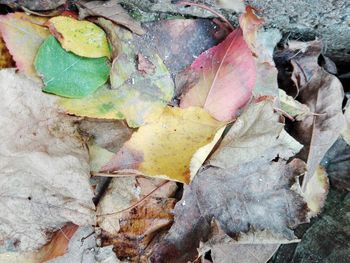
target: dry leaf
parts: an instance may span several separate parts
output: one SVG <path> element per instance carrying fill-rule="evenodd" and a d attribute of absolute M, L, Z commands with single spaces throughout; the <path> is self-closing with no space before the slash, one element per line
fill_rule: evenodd
<path fill-rule="evenodd" d="M 189 186 L 185 188 L 183 197 L 175 207 L 175 222 L 165 239 L 153 250 L 152 261 L 161 263 L 161 259 L 168 258 L 172 262 L 183 262 L 194 259 L 197 254 L 197 249 L 201 240 L 206 240 L 211 231 L 210 222 L 214 219 L 220 223 L 220 227 L 231 237 L 236 237 L 251 230 L 267 230 L 277 236 L 289 239 L 295 239 L 292 229 L 299 224 L 307 221 L 307 207 L 302 197 L 291 189 L 296 177 L 304 173 L 306 164 L 297 158 L 287 164 L 286 161 L 298 151 L 301 146 L 283 130 L 283 125 L 278 122 L 278 114 L 273 112 L 271 101 L 263 101 L 252 105 L 239 117 L 223 140 L 206 165 L 202 168 Z M 272 131 L 278 134 L 269 137 Z"/>
<path fill-rule="evenodd" d="M 47 19 L 42 17 L 29 16 L 24 13 L 12 13 L 0 16 L 0 30 L 7 46 L 19 70 L 26 74 L 30 78 L 40 81 L 39 77 L 37 75 L 34 66 L 34 60 L 40 46 L 49 35 L 49 31 L 43 26 Z"/>
<path fill-rule="evenodd" d="M 46 243 L 48 238 L 47 233 L 60 228 L 67 222 L 72 222 L 78 225 L 89 225 L 94 223 L 94 206 L 92 202 L 92 191 L 89 184 L 89 171 L 87 151 L 71 119 L 59 114 L 54 106 L 55 98 L 42 93 L 37 84 L 12 70 L 0 70 L 0 94 L 2 103 L 0 107 L 1 114 L 0 123 L 1 127 L 0 134 L 2 141 L 0 148 L 1 157 L 0 166 L 2 173 L 0 177 L 1 190 L 0 217 L 0 239 L 6 250 L 17 250 L 21 251 L 37 249 Z"/>
<path fill-rule="evenodd" d="M 181 98 L 180 107 L 185 108 L 192 106 L 202 107 L 219 121 L 231 121 L 236 117 L 237 111 L 247 103 L 252 95 L 252 90 L 255 84 L 256 72 L 252 54 L 244 40 L 241 29 L 237 29 L 231 33 L 222 43 L 202 53 L 192 64 L 189 70 L 194 72 L 199 75 L 198 83 L 191 87 L 186 87 L 184 92 Z"/>
<path fill-rule="evenodd" d="M 350 145 L 350 108 L 349 104 L 345 110 L 345 113 L 344 113 L 346 121 L 346 125 L 344 131 L 343 129 L 342 135 L 345 141 Z"/>
<path fill-rule="evenodd" d="M 303 191 L 309 180 L 316 170 L 320 162 L 324 155 L 338 137 L 344 125 L 344 117 L 342 111 L 342 103 L 344 94 L 342 86 L 340 82 L 335 76 L 330 74 L 318 65 L 318 59 L 321 53 L 322 45 L 320 41 L 314 41 L 301 44 L 297 42 L 293 42 L 289 44 L 289 48 L 277 53 L 276 56 L 282 71 L 286 68 L 283 63 L 289 62 L 293 65 L 292 79 L 299 91 L 299 95 L 296 99 L 307 106 L 314 115 L 307 116 L 303 121 L 295 123 L 290 131 L 293 137 L 305 146 L 300 153 L 300 158 L 307 162 L 307 173 L 303 181 Z"/>
<path fill-rule="evenodd" d="M 9 0 L 0 0 L 0 3 L 3 4 L 9 5 L 11 7 L 15 9 L 19 8 L 23 6 L 29 9 L 42 11 L 43 10 L 49 10 L 54 9 L 65 3 L 65 0 L 16 0 L 17 1 Z"/>
<path fill-rule="evenodd" d="M 9 68 L 14 67 L 15 64 L 10 53 L 9 52 L 4 41 L 0 35 L 0 69 L 5 68 Z"/>
<path fill-rule="evenodd" d="M 199 148 L 209 143 L 213 138 L 216 132 L 224 123 L 218 122 L 202 109 L 194 107 L 185 109 L 166 107 L 161 116 L 153 116 L 153 118 L 149 118 L 147 124 L 139 128 L 139 130 L 133 134 L 131 138 L 113 158 L 110 162 L 103 167 L 103 170 L 111 172 L 116 171 L 122 171 L 127 169 L 138 170 L 145 175 L 150 176 L 160 177 L 185 183 L 190 183 L 190 162 L 193 155 Z"/>
<path fill-rule="evenodd" d="M 245 5 L 243 0 L 216 0 L 217 5 L 221 8 L 228 9 L 230 9 L 236 12 L 243 12 L 245 8 L 244 9 Z"/>
<path fill-rule="evenodd" d="M 119 3 L 120 2 L 116 0 L 102 1 L 87 1 L 83 0 L 76 3 L 79 9 L 79 19 L 83 19 L 89 16 L 101 16 L 112 21 L 129 29 L 133 32 L 137 34 L 141 35 L 145 33 L 144 29 L 141 27 L 140 23 L 132 19 Z"/>
<path fill-rule="evenodd" d="M 140 258 L 145 257 L 145 251 L 154 237 L 158 232 L 167 227 L 172 223 L 173 217 L 171 212 L 175 204 L 175 199 L 171 198 L 176 190 L 176 183 L 162 180 L 131 176 L 115 178 L 113 179 L 105 194 L 97 206 L 98 222 L 103 231 L 101 236 L 102 246 L 113 245 L 119 259 L 127 259 L 133 262 L 141 262 Z"/>
<path fill-rule="evenodd" d="M 286 92 L 282 89 L 278 89 L 279 95 L 280 106 L 282 110 L 292 117 L 299 121 L 304 120 L 307 116 L 307 115 L 311 114 L 310 110 L 306 105 L 301 103 L 296 100 L 291 96 L 288 96 Z"/>

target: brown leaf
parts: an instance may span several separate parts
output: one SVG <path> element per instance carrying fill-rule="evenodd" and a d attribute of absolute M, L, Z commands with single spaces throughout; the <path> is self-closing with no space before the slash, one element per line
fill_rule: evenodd
<path fill-rule="evenodd" d="M 302 197 L 291 189 L 296 177 L 302 174 L 305 170 L 305 164 L 297 158 L 288 163 L 281 158 L 287 159 L 292 156 L 300 149 L 300 145 L 284 132 L 283 125 L 278 123 L 278 114 L 274 113 L 270 100 L 251 105 L 234 124 L 216 151 L 209 160 L 208 164 L 202 168 L 189 186 L 185 187 L 183 197 L 174 208 L 175 222 L 165 239 L 153 251 L 152 259 L 156 262 L 160 262 L 165 258 L 169 258 L 169 262 L 182 262 L 195 259 L 200 240 L 207 240 L 210 233 L 210 223 L 213 219 L 217 220 L 225 233 L 232 237 L 240 238 L 241 232 L 245 233 L 251 230 L 267 230 L 282 238 L 293 239 L 294 235 L 291 229 L 299 224 L 307 221 L 307 207 Z M 272 134 L 270 139 L 270 132 L 280 126 L 277 130 L 277 136 Z M 273 160 L 279 156 L 279 160 Z"/>
<path fill-rule="evenodd" d="M 87 150 L 77 131 L 76 127 L 70 118 L 59 114 L 55 104 L 56 98 L 41 92 L 40 86 L 12 69 L 0 70 L 0 96 L 2 102 L 0 106 L 1 115 L 0 120 L 1 129 L 0 134 L 1 141 L 0 150 L 1 155 L 0 164 L 1 173 L 0 178 L 1 191 L 0 218 L 0 239 L 6 250 L 10 248 L 23 251 L 37 249 L 46 243 L 48 238 L 46 234 L 60 228 L 68 221 L 78 225 L 89 225 L 94 223 L 94 206 L 92 202 L 92 191 L 89 184 L 89 171 Z"/>
<path fill-rule="evenodd" d="M 303 181 L 303 190 L 305 190 L 306 185 L 313 174 L 325 153 L 337 139 L 344 125 L 344 117 L 342 113 L 342 103 L 344 94 L 342 86 L 339 80 L 334 76 L 330 74 L 318 65 L 318 59 L 321 53 L 322 45 L 321 41 L 314 41 L 306 43 L 291 42 L 288 48 L 282 51 L 277 54 L 280 68 L 289 61 L 293 65 L 292 79 L 299 91 L 297 100 L 309 107 L 310 111 L 317 114 L 307 116 L 303 121 L 295 123 L 291 130 L 292 136 L 305 146 L 299 154 L 300 158 L 307 162 L 307 173 Z"/>
<path fill-rule="evenodd" d="M 123 259 L 127 258 L 134 262 L 139 262 L 145 255 L 153 238 L 161 231 L 168 228 L 173 220 L 172 210 L 175 204 L 175 199 L 171 198 L 176 190 L 176 184 L 172 182 L 133 176 L 128 176 L 119 178 L 113 178 L 112 182 L 99 204 L 97 209 L 98 219 L 98 223 L 102 230 L 101 240 L 103 246 L 113 245 L 117 254 L 118 258 Z"/>
<path fill-rule="evenodd" d="M 15 66 L 15 62 L 14 62 L 10 53 L 9 52 L 3 39 L 0 34 L 0 69 L 5 68 L 10 68 Z"/>
<path fill-rule="evenodd" d="M 4 4 L 8 5 L 12 8 L 18 8 L 23 6 L 31 10 L 38 10 L 42 11 L 43 10 L 49 10 L 54 9 L 65 3 L 65 0 L 16 0 L 17 1 L 9 0 L 0 0 L 0 4 Z"/>
<path fill-rule="evenodd" d="M 145 33 L 144 29 L 141 27 L 140 23 L 132 19 L 126 11 L 122 7 L 117 0 L 101 1 L 89 1 L 84 0 L 76 2 L 79 9 L 79 19 L 83 19 L 89 16 L 101 16 L 114 22 L 127 28 L 133 32 L 137 34 L 141 35 Z"/>

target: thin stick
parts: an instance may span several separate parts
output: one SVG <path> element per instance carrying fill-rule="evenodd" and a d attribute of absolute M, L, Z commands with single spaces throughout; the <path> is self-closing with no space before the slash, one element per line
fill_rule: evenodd
<path fill-rule="evenodd" d="M 227 23 L 231 30 L 234 30 L 234 28 L 231 24 L 223 15 L 207 6 L 202 4 L 187 2 L 188 1 L 183 1 L 176 4 L 179 5 L 184 6 L 188 5 L 191 6 L 195 6 L 206 10 L 212 13 L 221 19 L 226 23 Z"/>

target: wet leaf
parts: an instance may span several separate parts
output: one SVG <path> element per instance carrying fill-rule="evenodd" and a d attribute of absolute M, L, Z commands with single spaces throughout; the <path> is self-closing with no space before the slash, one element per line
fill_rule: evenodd
<path fill-rule="evenodd" d="M 144 29 L 141 27 L 140 23 L 132 19 L 119 3 L 120 2 L 116 0 L 102 1 L 84 1 L 86 0 L 77 2 L 77 5 L 79 9 L 79 19 L 83 19 L 89 16 L 100 16 L 110 20 L 129 29 L 133 32 L 137 34 L 141 35 L 145 33 Z"/>
<path fill-rule="evenodd" d="M 51 33 L 58 39 L 64 49 L 72 52 L 79 56 L 91 58 L 110 57 L 110 52 L 105 32 L 99 27 L 93 23 L 86 21 L 80 21 L 70 17 L 66 16 L 58 16 L 50 19 L 47 23 Z"/>
<path fill-rule="evenodd" d="M 133 134 L 131 138 L 114 157 L 110 162 L 103 167 L 103 171 L 121 171 L 127 169 L 137 170 L 146 175 L 151 176 L 164 178 L 185 183 L 190 183 L 190 162 L 193 155 L 199 148 L 210 142 L 218 129 L 225 124 L 215 120 L 208 114 L 200 108 L 193 107 L 185 109 L 166 107 L 161 116 L 155 116 L 149 119 L 147 124 L 141 127 Z"/>
<path fill-rule="evenodd" d="M 207 239 L 211 231 L 211 220 L 217 220 L 225 233 L 236 238 L 251 230 L 267 230 L 279 238 L 294 239 L 293 228 L 299 224 L 307 221 L 307 207 L 301 195 L 291 189 L 296 177 L 305 172 L 305 163 L 296 158 L 289 163 L 285 162 L 300 149 L 300 145 L 291 137 L 283 132 L 283 125 L 278 122 L 278 114 L 274 113 L 270 101 L 264 101 L 251 105 L 233 125 L 219 147 L 210 158 L 206 165 L 202 168 L 189 186 L 185 187 L 183 197 L 175 207 L 175 222 L 165 239 L 154 249 L 152 259 L 157 263 L 163 258 L 168 258 L 177 262 L 184 262 L 196 258 L 199 242 Z M 279 136 L 273 136 L 269 139 L 264 137 L 272 130 L 276 130 L 276 126 L 282 128 L 277 128 Z M 261 145 L 265 140 L 267 144 Z M 281 157 L 276 161 L 277 156 Z"/>
<path fill-rule="evenodd" d="M 181 99 L 180 106 L 183 108 L 194 106 L 202 107 L 218 120 L 223 121 L 229 121 L 234 119 L 238 110 L 248 102 L 252 95 L 252 90 L 255 84 L 256 72 L 253 57 L 249 48 L 245 42 L 241 30 L 237 29 L 230 34 L 223 42 L 201 54 L 191 65 L 190 70 L 199 75 L 199 80 L 194 86 L 186 88 Z"/>
<path fill-rule="evenodd" d="M 26 15 L 25 13 L 12 13 L 0 16 L 0 29 L 3 38 L 19 70 L 26 74 L 29 77 L 35 80 L 40 80 L 37 75 L 34 66 L 34 60 L 40 46 L 49 35 L 49 31 L 43 26 L 47 19 L 45 18 Z"/>
<path fill-rule="evenodd" d="M 98 221 L 99 225 L 102 229 L 102 233 L 101 238 L 103 246 L 113 245 L 119 259 L 127 259 L 135 262 L 145 260 L 145 252 L 149 249 L 152 239 L 165 228 L 169 227 L 173 220 L 172 210 L 176 201 L 172 197 L 176 189 L 176 183 L 162 180 L 131 176 L 125 176 L 127 177 L 113 178 L 110 186 L 97 207 Z"/>
<path fill-rule="evenodd" d="M 293 67 L 292 79 L 300 92 L 296 99 L 307 106 L 314 115 L 309 115 L 302 121 L 294 123 L 290 134 L 305 146 L 300 153 L 300 158 L 307 162 L 307 172 L 303 182 L 303 191 L 311 177 L 315 172 L 318 165 L 327 151 L 339 136 L 342 129 L 345 123 L 342 111 L 342 103 L 344 94 L 342 86 L 340 82 L 335 76 L 330 74 L 318 65 L 318 59 L 321 53 L 322 45 L 318 40 L 306 43 L 293 42 L 289 43 L 289 48 L 276 53 L 277 60 L 282 71 L 283 63 L 290 62 Z"/>
<path fill-rule="evenodd" d="M 42 93 L 37 84 L 12 70 L 0 70 L 0 95 L 2 103 L 0 107 L 1 113 L 0 124 L 2 128 L 0 134 L 2 141 L 0 148 L 1 155 L 0 168 L 2 172 L 0 176 L 1 191 L 0 216 L 0 237 L 2 250 L 36 250 L 46 243 L 49 238 L 46 234 L 58 229 L 68 222 L 80 225 L 89 225 L 94 223 L 94 206 L 92 202 L 92 191 L 89 184 L 89 177 L 88 154 L 72 120 L 68 117 L 59 114 L 55 105 L 55 97 Z"/>
<path fill-rule="evenodd" d="M 106 82 L 109 76 L 110 68 L 108 64 L 107 58 L 87 58 L 81 57 L 69 52 L 65 51 L 54 37 L 50 36 L 41 46 L 35 60 L 35 67 L 38 73 L 42 76 L 45 86 L 44 91 L 58 95 L 71 98 L 80 98 L 91 94 Z"/>
<path fill-rule="evenodd" d="M 111 89 L 106 86 L 100 89 L 89 97 L 79 100 L 71 100 L 63 99 L 60 103 L 67 112 L 75 115 L 107 119 L 126 119 L 130 127 L 138 127 L 144 123 L 147 116 L 151 114 L 161 113 L 167 102 L 171 100 L 174 90 L 174 84 L 166 67 L 154 49 L 150 46 L 144 45 L 135 39 L 131 33 L 124 29 L 117 27 L 118 36 L 121 41 L 121 52 L 117 59 L 114 60 L 111 72 Z M 145 56 L 155 67 L 154 73 L 144 76 L 137 68 L 135 64 L 135 59 L 138 54 Z"/>

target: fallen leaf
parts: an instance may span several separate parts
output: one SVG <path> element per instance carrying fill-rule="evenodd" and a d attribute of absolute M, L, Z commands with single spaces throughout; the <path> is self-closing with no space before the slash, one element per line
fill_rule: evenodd
<path fill-rule="evenodd" d="M 0 69 L 5 68 L 9 68 L 14 67 L 15 64 L 12 58 L 12 57 L 9 52 L 4 41 L 0 35 Z"/>
<path fill-rule="evenodd" d="M 29 78 L 36 80 L 40 80 L 37 75 L 34 66 L 34 60 L 40 46 L 49 35 L 49 31 L 43 26 L 47 20 L 47 18 L 26 15 L 25 13 L 12 13 L 0 16 L 0 29 L 3 38 L 19 70 L 26 74 Z"/>
<path fill-rule="evenodd" d="M 181 98 L 180 106 L 183 108 L 194 106 L 202 107 L 218 120 L 223 121 L 229 121 L 235 118 L 238 110 L 248 102 L 252 95 L 252 90 L 255 84 L 256 72 L 253 57 L 249 48 L 245 42 L 241 30 L 237 29 L 230 34 L 223 42 L 201 54 L 191 65 L 190 70 L 195 71 L 199 76 L 199 81 L 192 87 L 187 87 Z"/>
<path fill-rule="evenodd" d="M 130 127 L 138 127 L 144 123 L 148 115 L 160 114 L 165 106 L 172 98 L 174 91 L 174 84 L 166 67 L 154 49 L 150 46 L 144 45 L 136 40 L 130 32 L 117 26 L 116 28 L 118 36 L 121 41 L 121 52 L 117 59 L 113 62 L 110 79 L 111 79 L 111 89 L 106 86 L 100 89 L 89 97 L 79 100 L 71 100 L 63 99 L 60 103 L 65 110 L 71 114 L 96 118 L 113 119 L 125 119 Z M 137 54 L 141 54 L 146 57 L 155 66 L 155 70 L 153 74 L 148 74 L 144 77 L 135 64 L 135 58 Z"/>
<path fill-rule="evenodd" d="M 300 121 L 304 119 L 309 115 L 311 114 L 310 110 L 306 105 L 301 103 L 296 100 L 291 96 L 288 96 L 286 92 L 284 90 L 280 89 L 278 90 L 279 94 L 279 100 L 281 109 L 289 115 L 294 118 L 298 121 Z"/>
<path fill-rule="evenodd" d="M 103 171 L 121 171 L 127 169 L 137 170 L 148 176 L 153 176 L 186 183 L 190 183 L 190 162 L 193 155 L 199 148 L 210 142 L 213 138 L 217 130 L 225 124 L 215 120 L 201 108 L 193 107 L 185 109 L 166 107 L 161 116 L 156 116 L 148 120 L 147 124 L 141 127 L 133 134 L 131 138 L 113 158 L 110 162 L 103 167 Z"/>
<path fill-rule="evenodd" d="M 138 63 L 137 68 L 141 73 L 142 74 L 145 76 L 149 74 L 153 74 L 155 70 L 155 66 L 145 57 L 141 54 L 138 54 L 137 59 Z"/>
<path fill-rule="evenodd" d="M 0 245 L 2 251 L 25 251 L 38 249 L 48 241 L 48 233 L 61 228 L 67 221 L 79 225 L 89 225 L 94 224 L 94 205 L 92 201 L 92 191 L 89 184 L 89 177 L 88 154 L 73 122 L 70 118 L 60 114 L 55 106 L 55 97 L 43 94 L 37 84 L 11 69 L 0 70 L 0 95 L 2 103 L 0 107 L 1 114 L 0 123 L 1 127 L 0 134 L 2 141 L 0 148 L 1 155 L 0 166 L 1 171 L 0 180 L 1 189 L 0 218 Z"/>
<path fill-rule="evenodd" d="M 105 194 L 101 200 L 97 208 L 98 222 L 103 231 L 101 236 L 102 246 L 106 246 L 113 245 L 119 259 L 127 259 L 136 262 L 142 261 L 141 258 L 145 258 L 145 252 L 149 247 L 151 240 L 163 229 L 169 227 L 173 220 L 172 210 L 176 201 L 172 198 L 176 189 L 176 183 L 162 180 L 131 176 L 125 177 L 113 178 L 111 183 Z"/>
<path fill-rule="evenodd" d="M 185 187 L 183 197 L 174 208 L 175 221 L 164 240 L 154 249 L 151 259 L 158 263 L 164 258 L 168 258 L 172 262 L 184 262 L 194 259 L 197 255 L 197 249 L 200 241 L 206 240 L 209 236 L 211 229 L 211 221 L 215 219 L 226 234 L 237 239 L 244 233 L 253 230 L 257 231 L 266 230 L 281 238 L 294 239 L 292 228 L 307 221 L 307 207 L 301 195 L 291 189 L 296 177 L 305 172 L 305 163 L 298 159 L 286 162 L 301 146 L 291 137 L 283 132 L 283 125 L 278 122 L 278 114 L 274 113 L 271 101 L 263 101 L 251 105 L 237 120 L 207 163 L 199 172 L 190 185 Z M 276 130 L 276 125 L 279 136 L 272 136 L 269 140 L 270 132 Z M 267 144 L 261 145 L 265 140 Z"/>
<path fill-rule="evenodd" d="M 243 0 L 216 0 L 217 5 L 221 8 L 228 9 L 230 9 L 236 12 L 243 12 L 245 8 L 245 5 Z"/>
<path fill-rule="evenodd" d="M 285 65 L 282 63 L 290 62 L 293 67 L 292 79 L 300 92 L 296 99 L 307 106 L 315 114 L 309 115 L 302 121 L 295 123 L 290 131 L 292 136 L 304 145 L 304 147 L 298 156 L 307 162 L 307 172 L 303 182 L 303 191 L 311 177 L 315 172 L 321 160 L 327 151 L 339 136 L 344 124 L 344 117 L 342 111 L 342 103 L 344 94 L 342 86 L 340 82 L 335 76 L 330 74 L 318 65 L 318 59 L 322 49 L 322 45 L 320 41 L 314 41 L 301 44 L 297 42 L 289 43 L 289 48 L 276 53 L 277 60 L 281 71 L 285 71 Z"/>
<path fill-rule="evenodd" d="M 307 185 L 306 184 L 306 189 L 304 193 L 304 196 L 310 210 L 309 212 L 309 216 L 310 218 L 318 215 L 323 207 L 328 193 L 329 187 L 329 181 L 327 175 L 327 174 L 324 168 L 320 166 L 318 166 L 315 172 L 310 179 Z"/>
<path fill-rule="evenodd" d="M 112 21 L 129 29 L 133 32 L 137 34 L 141 35 L 145 33 L 144 29 L 141 27 L 140 23 L 132 19 L 119 3 L 120 2 L 116 0 L 102 1 L 87 1 L 83 0 L 76 3 L 79 9 L 79 19 L 83 19 L 89 16 L 101 16 Z"/>
<path fill-rule="evenodd" d="M 69 52 L 65 51 L 54 37 L 50 36 L 41 46 L 37 54 L 35 61 L 35 67 L 38 73 L 42 76 L 45 86 L 44 91 L 58 95 L 71 98 L 80 98 L 91 94 L 108 80 L 110 69 L 107 58 L 87 58 L 81 57 Z"/>
<path fill-rule="evenodd" d="M 350 106 L 347 106 L 347 107 L 344 114 L 346 120 L 346 124 L 345 128 L 342 133 L 342 135 L 345 141 L 350 145 Z"/>
<path fill-rule="evenodd" d="M 110 58 L 110 52 L 108 42 L 104 31 L 99 27 L 93 23 L 86 21 L 80 21 L 70 17 L 66 16 L 57 16 L 48 20 L 47 24 L 49 28 L 51 33 L 58 39 L 62 46 L 65 50 L 70 51 L 78 55 L 83 57 L 94 58 L 106 57 Z"/>
<path fill-rule="evenodd" d="M 34 10 L 48 10 L 55 9 L 61 5 L 65 4 L 65 0 L 54 0 L 56 1 L 48 0 L 15 0 L 17 1 L 9 0 L 0 0 L 0 3 L 3 4 L 9 5 L 10 7 L 15 9 L 19 8 L 23 6 L 29 9 Z"/>

